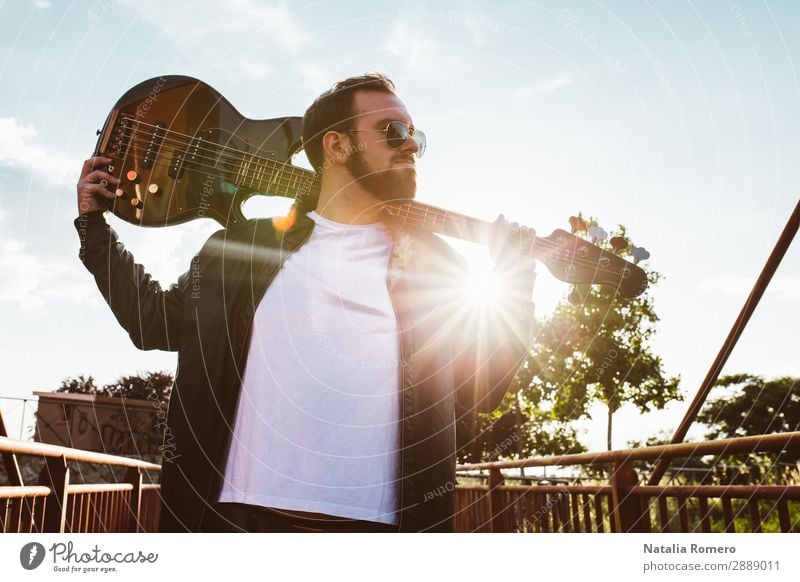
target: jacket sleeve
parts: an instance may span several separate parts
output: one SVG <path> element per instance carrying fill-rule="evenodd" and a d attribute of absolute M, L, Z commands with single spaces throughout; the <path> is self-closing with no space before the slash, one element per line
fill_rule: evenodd
<path fill-rule="evenodd" d="M 169 351 L 176 351 L 180 348 L 182 311 L 183 302 L 190 290 L 190 270 L 179 276 L 178 282 L 165 291 L 146 271 L 143 266 L 135 262 L 133 256 L 118 239 L 117 233 L 107 224 L 103 212 L 97 211 L 80 216 L 74 221 L 80 237 L 79 258 L 93 276 L 100 292 L 120 324 L 128 333 L 135 346 L 143 350 L 159 349 Z"/>
<path fill-rule="evenodd" d="M 479 314 L 472 310 L 466 310 L 459 337 L 454 347 L 456 399 L 462 414 L 486 413 L 492 411 L 499 406 L 530 349 L 534 324 L 533 287 L 535 276 L 532 263 L 523 262 L 511 265 L 500 265 L 495 268 L 495 275 L 500 281 L 501 294 L 494 306 Z"/>

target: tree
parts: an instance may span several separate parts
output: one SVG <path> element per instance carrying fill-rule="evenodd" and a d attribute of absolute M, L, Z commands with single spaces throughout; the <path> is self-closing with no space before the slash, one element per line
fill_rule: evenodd
<path fill-rule="evenodd" d="M 729 388 L 726 394 L 707 401 L 696 419 L 711 428 L 705 436 L 710 439 L 729 438 L 741 436 L 788 432 L 800 430 L 800 378 L 782 377 L 767 381 L 762 377 L 748 374 L 727 375 L 717 380 L 715 386 Z"/>
<path fill-rule="evenodd" d="M 137 399 L 149 399 L 155 401 L 168 402 L 173 382 L 173 378 L 171 374 L 163 372 L 149 372 L 145 374 L 123 376 L 114 382 L 98 388 L 92 376 L 85 377 L 81 374 L 77 377 L 69 377 L 62 380 L 60 387 L 54 392 L 78 393 L 114 397 Z"/>
<path fill-rule="evenodd" d="M 488 414 L 463 416 L 457 425 L 458 447 L 458 458 L 460 463 L 470 463 L 496 461 L 502 458 L 520 458 L 585 452 L 586 448 L 579 442 L 575 428 L 559 420 L 521 400 L 512 391 L 497 410 Z"/>
<path fill-rule="evenodd" d="M 550 418 L 568 421 L 589 417 L 589 407 L 592 402 L 601 401 L 607 408 L 607 449 L 611 449 L 614 413 L 626 402 L 635 405 L 642 413 L 662 408 L 670 401 L 682 398 L 679 389 L 679 376 L 669 377 L 665 375 L 661 358 L 652 352 L 650 345 L 658 320 L 650 290 L 662 277 L 652 269 L 648 274 L 649 290 L 633 299 L 620 298 L 610 287 L 583 287 L 579 289 L 579 300 L 574 303 L 562 301 L 551 315 L 541 323 L 532 351 L 515 381 L 519 390 L 519 397 L 529 408 L 548 411 Z M 596 220 L 580 221 L 581 228 L 576 234 L 586 236 L 590 228 L 597 225 Z M 620 254 L 629 257 L 633 245 L 629 244 Z M 611 252 L 608 240 L 595 243 Z M 625 237 L 625 228 L 619 225 L 617 236 Z"/>
<path fill-rule="evenodd" d="M 706 435 L 708 439 L 731 438 L 743 436 L 800 431 L 800 378 L 784 377 L 767 380 L 760 376 L 748 374 L 737 374 L 720 377 L 714 385 L 727 389 L 724 394 L 706 402 L 697 418 L 699 422 L 708 426 L 709 430 Z M 784 451 L 778 457 L 781 462 L 796 463 L 800 458 L 798 451 Z"/>

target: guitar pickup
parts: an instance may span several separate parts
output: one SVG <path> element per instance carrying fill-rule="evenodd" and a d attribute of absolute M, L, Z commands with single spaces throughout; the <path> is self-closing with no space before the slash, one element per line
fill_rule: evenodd
<path fill-rule="evenodd" d="M 165 136 L 165 124 L 162 122 L 156 122 L 154 126 L 143 158 L 140 164 L 141 167 L 147 169 L 152 169 L 159 152 Z"/>
<path fill-rule="evenodd" d="M 182 176 L 185 157 L 185 152 L 181 150 L 177 150 L 174 155 L 171 162 L 167 172 L 170 177 L 174 179 L 180 179 Z"/>

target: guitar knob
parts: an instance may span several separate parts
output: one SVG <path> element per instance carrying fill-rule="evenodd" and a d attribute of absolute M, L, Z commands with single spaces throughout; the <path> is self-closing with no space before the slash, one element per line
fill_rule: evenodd
<path fill-rule="evenodd" d="M 115 192 L 116 196 L 119 198 L 123 198 L 125 195 L 125 193 L 123 189 L 121 188 L 117 188 Z"/>
<path fill-rule="evenodd" d="M 148 193 L 154 196 L 160 196 L 161 194 L 161 190 L 159 186 L 155 183 L 151 183 L 148 187 Z"/>
<path fill-rule="evenodd" d="M 130 202 L 131 206 L 132 206 L 137 209 L 142 209 L 144 205 L 142 201 L 140 199 L 133 197 L 135 198 L 131 198 Z"/>
<path fill-rule="evenodd" d="M 134 170 L 129 170 L 126 175 L 126 179 L 130 182 L 134 184 L 138 184 L 141 180 L 141 179 L 138 173 Z"/>

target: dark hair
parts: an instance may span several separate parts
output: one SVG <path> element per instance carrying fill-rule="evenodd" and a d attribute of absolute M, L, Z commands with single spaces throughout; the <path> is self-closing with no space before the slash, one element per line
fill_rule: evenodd
<path fill-rule="evenodd" d="M 395 94 L 395 84 L 386 76 L 379 73 L 369 73 L 361 76 L 351 77 L 338 82 L 329 90 L 319 95 L 306 111 L 303 120 L 303 147 L 307 157 L 313 168 L 320 174 L 325 162 L 322 146 L 322 138 L 329 131 L 341 131 L 351 128 L 354 114 L 353 110 L 354 96 L 357 91 L 375 91 Z"/>

